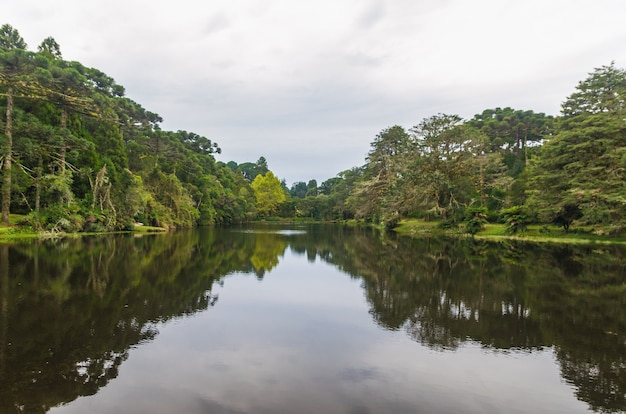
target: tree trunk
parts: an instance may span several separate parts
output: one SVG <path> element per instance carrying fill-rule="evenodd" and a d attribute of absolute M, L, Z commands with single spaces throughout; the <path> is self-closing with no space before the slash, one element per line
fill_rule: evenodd
<path fill-rule="evenodd" d="M 3 243 L 0 247 L 0 379 L 5 378 L 6 368 L 7 341 L 8 323 L 8 317 L 9 277 L 9 246 Z"/>
<path fill-rule="evenodd" d="M 525 165 L 527 168 L 528 164 L 528 157 L 527 138 L 528 134 L 527 132 L 524 136 L 523 143 L 524 152 L 525 160 Z"/>
<path fill-rule="evenodd" d="M 39 154 L 36 182 L 35 191 L 35 211 L 38 212 L 40 211 L 41 187 L 42 176 L 43 166 L 43 158 L 41 154 Z"/>
<path fill-rule="evenodd" d="M 62 134 L 60 152 L 60 166 L 62 175 L 65 175 L 66 165 L 66 145 L 65 138 Z M 61 114 L 61 127 L 64 132 L 67 128 L 67 109 L 62 107 Z"/>
<path fill-rule="evenodd" d="M 7 138 L 6 151 L 3 168 L 2 199 L 2 220 L 6 225 L 10 225 L 9 215 L 10 211 L 11 193 L 11 181 L 12 159 L 12 122 L 13 100 L 13 90 L 11 86 L 9 86 L 7 92 L 7 100 L 6 119 L 5 134 Z"/>

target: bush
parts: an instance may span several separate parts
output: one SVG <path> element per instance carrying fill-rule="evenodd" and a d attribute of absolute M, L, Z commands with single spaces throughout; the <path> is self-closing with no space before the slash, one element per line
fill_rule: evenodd
<path fill-rule="evenodd" d="M 466 210 L 464 224 L 465 222 L 465 232 L 473 235 L 484 229 L 484 227 L 487 222 L 487 218 L 488 212 L 485 207 L 471 207 Z"/>
<path fill-rule="evenodd" d="M 522 206 L 514 206 L 507 209 L 502 210 L 500 215 L 502 220 L 506 225 L 505 233 L 509 234 L 515 234 L 527 231 L 528 224 L 532 222 L 531 218 L 526 209 Z"/>
<path fill-rule="evenodd" d="M 570 225 L 576 220 L 580 219 L 583 215 L 582 211 L 580 210 L 579 206 L 573 203 L 570 203 L 563 205 L 553 218 L 552 221 L 553 224 L 564 228 L 566 233 L 569 229 Z"/>

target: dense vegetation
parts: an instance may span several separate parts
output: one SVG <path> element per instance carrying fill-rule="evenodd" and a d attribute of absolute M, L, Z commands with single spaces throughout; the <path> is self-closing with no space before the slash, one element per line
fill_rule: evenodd
<path fill-rule="evenodd" d="M 476 233 L 488 220 L 505 223 L 510 233 L 524 231 L 530 223 L 554 224 L 567 230 L 572 223 L 592 226 L 596 232 L 604 234 L 622 233 L 626 228 L 626 72 L 612 64 L 594 70 L 562 104 L 562 113 L 559 117 L 508 108 L 488 109 L 467 121 L 456 115 L 438 114 L 425 119 L 409 130 L 397 125 L 382 130 L 374 140 L 364 166 L 346 171 L 323 183 L 316 191 L 314 182 L 294 184 L 291 195 L 300 199 L 295 204 L 296 213 L 329 219 L 356 218 L 393 227 L 400 219 L 410 217 L 441 221 L 443 226 L 462 226 L 470 233 Z"/>
<path fill-rule="evenodd" d="M 0 84 L 2 113 L 7 115 L 1 121 L 0 152 L 2 159 L 2 221 L 9 225 L 9 212 L 28 214 L 28 222 L 33 228 L 60 231 L 96 231 L 131 228 L 135 222 L 167 227 L 183 227 L 198 224 L 226 224 L 248 220 L 255 216 L 256 202 L 249 181 L 223 164 L 217 163 L 212 154 L 221 152 L 216 143 L 193 132 L 181 131 L 165 131 L 160 128 L 161 117 L 124 96 L 124 88 L 99 70 L 86 67 L 80 63 L 62 59 L 59 45 L 51 38 L 44 39 L 36 52 L 27 52 L 25 42 L 12 26 L 4 25 L 0 30 Z"/>
<path fill-rule="evenodd" d="M 509 108 L 488 109 L 466 121 L 457 115 L 439 114 L 426 118 L 410 129 L 395 125 L 384 129 L 375 137 L 364 165 L 343 172 L 319 185 L 316 180 L 294 183 L 290 189 L 271 172 L 263 156 L 255 163 L 217 162 L 213 155 L 221 149 L 209 139 L 189 131 L 165 131 L 160 128 L 161 117 L 124 96 L 124 88 L 103 72 L 62 58 L 59 46 L 51 36 L 42 42 L 35 52 L 30 52 L 17 30 L 6 24 L 0 29 L 0 108 L 6 116 L 1 120 L 0 151 L 2 170 L 2 221 L 9 225 L 9 213 L 25 214 L 32 228 L 65 231 L 95 231 L 130 228 L 137 222 L 166 227 L 237 223 L 272 216 L 326 220 L 358 219 L 392 228 L 404 217 L 441 221 L 444 226 L 462 226 L 473 234 L 488 221 L 505 223 L 511 233 L 522 231 L 531 223 L 551 223 L 567 229 L 573 224 L 590 225 L 603 234 L 621 233 L 626 229 L 626 101 L 626 72 L 612 64 L 595 69 L 563 103 L 560 117 Z"/>

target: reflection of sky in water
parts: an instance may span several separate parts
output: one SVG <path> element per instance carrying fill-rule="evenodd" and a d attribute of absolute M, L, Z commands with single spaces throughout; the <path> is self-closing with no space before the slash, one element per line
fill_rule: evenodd
<path fill-rule="evenodd" d="M 261 234 L 271 234 L 290 235 L 294 235 L 305 234 L 308 232 L 305 230 L 281 229 L 273 230 L 269 229 L 247 229 L 243 230 L 234 230 L 234 232 L 246 233 Z"/>
<path fill-rule="evenodd" d="M 310 263 L 302 256 L 287 252 L 280 264 L 261 281 L 250 275 L 236 274 L 225 279 L 223 287 L 215 287 L 220 299 L 216 306 L 203 313 L 171 322 L 159 327 L 160 333 L 154 341 L 138 346 L 122 366 L 118 377 L 92 397 L 82 397 L 65 407 L 53 409 L 51 413 L 187 413 L 191 414 L 254 413 L 564 413 L 587 412 L 586 404 L 576 400 L 571 389 L 562 383 L 552 351 L 494 353 L 468 342 L 455 352 L 438 352 L 415 343 L 405 332 L 382 330 L 374 323 L 359 280 L 352 279 L 325 262 Z"/>

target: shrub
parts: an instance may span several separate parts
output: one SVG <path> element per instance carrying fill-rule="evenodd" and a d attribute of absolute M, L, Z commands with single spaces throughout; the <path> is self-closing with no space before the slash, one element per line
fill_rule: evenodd
<path fill-rule="evenodd" d="M 505 233 L 509 234 L 514 234 L 521 233 L 526 231 L 528 226 L 532 221 L 526 209 L 522 206 L 514 206 L 507 209 L 502 210 L 500 215 L 502 220 L 506 225 Z"/>
<path fill-rule="evenodd" d="M 487 222 L 487 217 L 488 213 L 487 208 L 483 207 L 471 207 L 466 210 L 465 221 L 464 219 L 465 227 L 465 232 L 473 235 L 484 229 L 484 227 Z"/>

